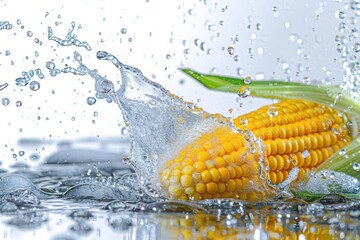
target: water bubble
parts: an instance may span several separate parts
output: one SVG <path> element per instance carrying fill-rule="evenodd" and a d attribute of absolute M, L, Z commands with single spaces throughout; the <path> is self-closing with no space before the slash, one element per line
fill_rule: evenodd
<path fill-rule="evenodd" d="M 127 29 L 125 28 L 123 28 L 119 31 L 123 34 L 126 34 L 127 33 Z"/>
<path fill-rule="evenodd" d="M 88 97 L 87 100 L 87 104 L 90 105 L 94 105 L 96 102 L 96 98 L 94 97 Z"/>
<path fill-rule="evenodd" d="M 21 107 L 22 106 L 22 102 L 19 100 L 20 101 L 16 101 L 16 107 Z"/>
<path fill-rule="evenodd" d="M 304 150 L 301 154 L 303 158 L 306 158 L 310 156 L 310 152 L 308 150 Z"/>
<path fill-rule="evenodd" d="M 98 116 L 98 112 L 96 111 L 94 111 L 93 114 L 94 117 Z"/>
<path fill-rule="evenodd" d="M 40 89 L 40 83 L 36 81 L 31 81 L 29 85 L 29 86 L 32 91 L 36 91 Z"/>
<path fill-rule="evenodd" d="M 237 55 L 236 54 L 233 58 L 234 61 L 237 62 L 240 60 L 240 57 Z"/>
<path fill-rule="evenodd" d="M 10 104 L 10 100 L 8 98 L 4 98 L 2 99 L 2 103 L 4 106 L 8 106 Z"/>
<path fill-rule="evenodd" d="M 28 37 L 32 37 L 33 35 L 34 34 L 30 31 L 26 31 L 28 32 L 26 33 Z"/>
<path fill-rule="evenodd" d="M 230 45 L 227 49 L 227 53 L 228 51 L 229 55 L 233 55 L 235 53 L 235 49 L 231 46 Z"/>
<path fill-rule="evenodd" d="M 354 163 L 353 164 L 353 169 L 356 171 L 360 171 L 360 163 L 356 162 Z"/>
<path fill-rule="evenodd" d="M 5 51 L 5 56 L 9 56 L 10 55 L 10 51 L 8 50 Z"/>
<path fill-rule="evenodd" d="M 25 152 L 23 151 L 19 151 L 19 156 L 24 156 Z"/>
<path fill-rule="evenodd" d="M 76 119 L 77 118 L 73 117 L 72 116 L 71 121 L 75 121 Z"/>
<path fill-rule="evenodd" d="M 167 54 L 166 57 L 166 59 L 171 59 L 171 55 L 169 54 Z"/>
<path fill-rule="evenodd" d="M 292 25 L 290 21 L 286 21 L 284 24 L 286 28 L 290 28 Z"/>
<path fill-rule="evenodd" d="M 19 19 L 16 21 L 18 25 L 21 25 L 21 20 Z"/>

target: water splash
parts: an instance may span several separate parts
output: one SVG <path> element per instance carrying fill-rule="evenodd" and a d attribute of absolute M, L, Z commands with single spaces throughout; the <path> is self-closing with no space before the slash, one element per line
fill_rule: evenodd
<path fill-rule="evenodd" d="M 181 99 L 175 96 L 158 84 L 149 80 L 142 75 L 141 71 L 133 67 L 122 64 L 116 57 L 103 51 L 97 53 L 97 59 L 109 61 L 115 65 L 120 71 L 121 75 L 120 87 L 116 91 L 114 84 L 109 80 L 99 75 L 96 69 L 92 70 L 83 64 L 81 55 L 77 52 L 74 53 L 74 59 L 80 64 L 76 68 L 68 66 L 59 71 L 66 73 L 72 73 L 78 75 L 89 75 L 95 80 L 96 98 L 106 98 L 117 103 L 122 111 L 123 117 L 130 129 L 130 135 L 132 139 L 132 144 L 130 157 L 123 160 L 132 165 L 137 173 L 138 179 L 147 194 L 156 197 L 168 195 L 160 183 L 159 172 L 168 160 L 175 158 L 178 155 L 180 150 L 196 139 L 204 134 L 219 128 L 227 128 L 231 131 L 232 127 L 229 121 L 223 117 L 209 114 L 198 108 L 194 104 L 185 102 Z M 263 146 L 254 137 L 251 132 L 244 131 L 240 134 L 243 134 L 249 148 L 250 154 L 258 153 L 259 157 L 257 158 L 260 164 L 259 178 L 266 184 L 265 175 L 265 171 L 262 171 L 265 162 L 262 156 L 263 150 Z M 254 186 L 249 188 L 261 188 L 254 182 Z"/>
<path fill-rule="evenodd" d="M 0 21 L 0 30 L 4 30 L 3 29 L 7 30 L 11 30 L 13 26 L 9 21 Z"/>
<path fill-rule="evenodd" d="M 63 39 L 56 37 L 53 35 L 53 31 L 51 27 L 48 27 L 48 39 L 56 42 L 62 46 L 71 46 L 73 45 L 79 47 L 84 47 L 86 50 L 91 51 L 92 48 L 91 48 L 89 44 L 85 41 L 82 42 L 77 39 L 77 35 L 72 33 L 75 27 L 75 22 L 71 22 L 71 27 L 68 32 L 65 38 L 66 39 Z"/>
<path fill-rule="evenodd" d="M 29 83 L 35 75 L 40 79 L 44 79 L 44 76 L 41 70 L 41 69 L 38 68 L 34 70 L 24 71 L 22 73 L 22 77 L 17 78 L 15 81 L 16 85 L 19 86 L 25 86 L 29 84 Z"/>
<path fill-rule="evenodd" d="M 8 87 L 8 83 L 3 83 L 5 84 L 0 84 L 0 91 L 3 90 Z"/>

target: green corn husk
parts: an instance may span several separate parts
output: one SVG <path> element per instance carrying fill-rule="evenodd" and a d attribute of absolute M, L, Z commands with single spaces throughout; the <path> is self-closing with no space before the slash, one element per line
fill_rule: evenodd
<path fill-rule="evenodd" d="M 341 172 L 360 180 L 360 138 L 359 134 L 360 122 L 360 99 L 357 99 L 348 92 L 343 90 L 338 86 L 318 85 L 311 85 L 300 83 L 279 81 L 275 80 L 253 81 L 248 84 L 246 84 L 244 79 L 230 77 L 202 74 L 189 69 L 180 69 L 185 73 L 193 78 L 206 87 L 213 90 L 238 94 L 245 87 L 251 95 L 255 97 L 283 99 L 302 99 L 329 106 L 347 114 L 352 122 L 353 126 L 353 134 L 354 140 L 349 144 L 332 156 L 315 170 L 315 174 L 322 170 L 329 170 L 337 172 Z M 325 195 L 304 190 L 296 193 L 299 197 L 310 200 L 317 199 Z M 349 198 L 360 198 L 360 194 L 342 194 Z"/>

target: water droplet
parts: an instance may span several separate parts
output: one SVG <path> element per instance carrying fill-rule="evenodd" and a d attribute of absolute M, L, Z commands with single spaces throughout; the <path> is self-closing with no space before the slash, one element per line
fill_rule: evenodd
<path fill-rule="evenodd" d="M 233 58 L 234 61 L 237 62 L 240 60 L 240 57 L 237 55 L 236 54 Z"/>
<path fill-rule="evenodd" d="M 23 151 L 19 151 L 19 156 L 24 156 L 25 152 Z"/>
<path fill-rule="evenodd" d="M 20 101 L 16 101 L 16 107 L 21 107 L 22 106 L 22 102 Z"/>
<path fill-rule="evenodd" d="M 71 121 L 75 121 L 76 119 L 77 118 L 73 117 L 72 116 Z"/>
<path fill-rule="evenodd" d="M 215 74 L 218 72 L 217 68 L 215 67 L 211 69 L 210 72 L 210 73 Z"/>
<path fill-rule="evenodd" d="M 244 86 L 242 86 L 239 91 L 238 94 L 238 96 L 242 98 L 246 98 L 246 97 L 250 96 L 251 92 L 249 88 L 250 87 Z"/>
<path fill-rule="evenodd" d="M 290 34 L 289 36 L 289 40 L 292 42 L 294 42 L 298 39 L 298 35 L 296 34 Z"/>
<path fill-rule="evenodd" d="M 258 49 L 257 47 L 257 53 L 260 55 L 262 55 L 264 51 L 263 48 L 259 47 Z"/>
<path fill-rule="evenodd" d="M 171 55 L 169 54 L 167 54 L 166 57 L 167 59 L 171 59 Z"/>
<path fill-rule="evenodd" d="M 304 150 L 301 154 L 303 158 L 306 158 L 310 156 L 310 152 L 308 150 Z"/>
<path fill-rule="evenodd" d="M 278 115 L 278 110 L 275 108 L 277 107 L 271 106 L 269 107 L 267 112 L 270 117 L 274 117 Z"/>
<path fill-rule="evenodd" d="M 262 25 L 259 23 L 257 23 L 256 26 L 256 30 L 260 31 L 262 29 Z"/>
<path fill-rule="evenodd" d="M 33 35 L 34 34 L 30 31 L 26 31 L 28 32 L 26 33 L 28 37 L 32 37 Z"/>
<path fill-rule="evenodd" d="M 8 106 L 10 104 L 10 100 L 8 98 L 4 98 L 2 99 L 2 103 L 4 106 Z"/>
<path fill-rule="evenodd" d="M 292 25 L 290 21 L 286 21 L 284 24 L 286 28 L 290 28 Z"/>
<path fill-rule="evenodd" d="M 245 73 L 244 72 L 242 68 L 237 68 L 236 70 L 236 74 L 240 76 L 241 76 Z"/>
<path fill-rule="evenodd" d="M 343 156 L 346 155 L 346 150 L 342 148 L 342 149 L 339 150 L 339 155 Z"/>
<path fill-rule="evenodd" d="M 208 30 L 211 31 L 216 31 L 217 29 L 216 25 L 211 24 L 209 25 L 208 26 Z"/>
<path fill-rule="evenodd" d="M 29 85 L 29 86 L 32 91 L 36 91 L 40 89 L 40 83 L 36 81 L 31 81 Z"/>
<path fill-rule="evenodd" d="M 96 111 L 94 111 L 93 114 L 94 117 L 98 116 L 98 112 Z"/>
<path fill-rule="evenodd" d="M 5 51 L 5 56 L 9 56 L 10 55 L 10 51 L 8 50 Z"/>
<path fill-rule="evenodd" d="M 202 42 L 199 47 L 200 47 L 201 50 L 204 51 L 207 49 L 207 46 L 205 42 Z"/>
<path fill-rule="evenodd" d="M 255 78 L 257 80 L 264 80 L 265 78 L 265 77 L 264 73 L 259 72 L 261 73 L 256 73 Z"/>
<path fill-rule="evenodd" d="M 273 14 L 274 17 L 278 17 L 279 16 L 279 12 L 277 6 L 273 6 L 272 10 Z"/>
<path fill-rule="evenodd" d="M 127 29 L 126 28 L 122 28 L 120 32 L 123 34 L 126 34 L 127 33 Z"/>
<path fill-rule="evenodd" d="M 87 100 L 87 104 L 90 105 L 94 105 L 96 102 L 96 98 L 94 97 L 88 97 Z"/>
<path fill-rule="evenodd" d="M 335 13 L 335 17 L 339 19 L 344 19 L 346 16 L 344 12 L 342 11 L 336 11 Z"/>
<path fill-rule="evenodd" d="M 359 44 L 358 42 L 354 44 L 352 48 L 354 52 L 358 53 L 359 51 L 360 53 L 360 42 Z"/>
<path fill-rule="evenodd" d="M 128 135 L 129 133 L 129 129 L 126 127 L 122 127 L 121 132 L 122 135 Z"/>
<path fill-rule="evenodd" d="M 353 169 L 356 171 L 360 171 L 360 163 L 356 162 L 354 163 L 353 164 Z"/>
<path fill-rule="evenodd" d="M 246 76 L 244 79 L 244 83 L 246 84 L 250 84 L 251 82 L 252 81 L 250 76 Z"/>
<path fill-rule="evenodd" d="M 233 55 L 235 53 L 235 49 L 231 46 L 230 45 L 227 49 L 227 50 L 229 54 L 229 55 Z"/>

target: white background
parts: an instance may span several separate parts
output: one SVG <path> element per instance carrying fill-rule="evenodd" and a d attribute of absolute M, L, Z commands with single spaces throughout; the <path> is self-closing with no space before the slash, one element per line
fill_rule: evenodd
<path fill-rule="evenodd" d="M 193 1 L 140 0 L 126 1 L 41 1 L 1 0 L 0 5 L 0 21 L 9 21 L 13 26 L 12 30 L 0 30 L 0 84 L 9 83 L 8 87 L 0 92 L 0 100 L 7 96 L 10 100 L 10 106 L 0 105 L 0 159 L 4 164 L 14 162 L 12 155 L 22 150 L 15 144 L 19 138 L 32 137 L 53 141 L 64 139 L 74 139 L 86 136 L 99 136 L 120 135 L 123 124 L 120 112 L 115 104 L 109 104 L 102 100 L 91 106 L 87 105 L 86 98 L 94 95 L 94 83 L 91 78 L 62 74 L 54 78 L 50 76 L 45 66 L 46 62 L 52 60 L 59 69 L 67 65 L 76 66 L 72 59 L 73 51 L 78 51 L 83 57 L 83 61 L 88 67 L 98 69 L 100 74 L 116 82 L 119 78 L 117 70 L 108 63 L 96 60 L 96 51 L 105 50 L 115 55 L 124 63 L 141 69 L 145 75 L 186 100 L 196 102 L 208 111 L 229 115 L 228 108 L 234 108 L 233 116 L 270 102 L 258 99 L 244 99 L 240 108 L 235 95 L 208 91 L 178 70 L 182 67 L 188 67 L 201 72 L 208 73 L 212 72 L 223 75 L 238 76 L 238 67 L 243 70 L 242 76 L 249 76 L 254 79 L 263 76 L 267 79 L 274 79 L 300 81 L 307 79 L 323 81 L 327 78 L 333 83 L 340 82 L 342 74 L 342 67 L 336 59 L 338 55 L 334 41 L 339 20 L 335 18 L 335 11 L 342 9 L 342 4 L 334 1 L 259 0 L 255 1 L 215 1 L 211 0 Z M 87 41 L 92 48 L 92 52 L 75 46 L 65 47 L 47 39 L 47 28 L 51 25 L 55 36 L 64 39 L 73 20 L 76 25 L 74 32 L 80 41 Z M 26 87 L 15 86 L 15 79 L 22 76 L 20 72 L 40 68 L 46 77 L 41 80 L 33 78 L 41 83 L 41 88 L 35 92 Z M 230 45 L 236 51 L 231 56 L 227 50 Z M 40 46 L 33 41 L 37 37 L 44 43 Z M 23 101 L 21 107 L 14 106 L 17 100 Z M 27 161 L 28 154 L 24 154 L 20 159 Z M 126 34 L 120 32 L 122 28 L 126 28 Z M 296 41 L 291 40 L 292 35 L 297 36 Z M 32 37 L 27 36 L 28 31 L 33 33 Z M 10 55 L 6 57 L 5 51 L 10 51 Z M 94 111 L 98 111 L 98 116 L 93 116 Z M 254 52 L 250 57 L 249 48 Z M 40 56 L 35 56 L 36 50 Z"/>

